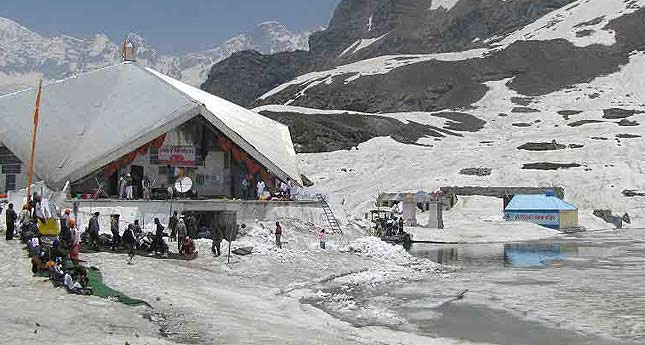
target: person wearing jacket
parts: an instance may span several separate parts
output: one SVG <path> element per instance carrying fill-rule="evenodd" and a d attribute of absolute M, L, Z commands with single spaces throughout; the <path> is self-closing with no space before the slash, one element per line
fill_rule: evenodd
<path fill-rule="evenodd" d="M 184 239 L 188 236 L 188 231 L 183 217 L 179 219 L 176 230 L 177 231 L 177 235 L 178 251 L 181 256 L 182 253 L 182 248 Z"/>
<path fill-rule="evenodd" d="M 157 254 L 161 254 L 165 251 L 163 237 L 163 233 L 165 229 L 158 218 L 154 218 L 154 223 L 156 226 L 156 230 L 155 234 L 153 247 L 155 251 Z"/>
<path fill-rule="evenodd" d="M 99 237 L 100 229 L 99 218 L 100 214 L 99 212 L 95 212 L 89 222 L 88 231 L 89 229 L 90 244 L 94 249 L 98 249 L 99 247 Z"/>
<path fill-rule="evenodd" d="M 223 235 L 220 227 L 216 225 L 213 229 L 212 234 L 213 243 L 212 244 L 212 253 L 218 257 L 221 255 L 221 243 L 223 239 Z"/>
<path fill-rule="evenodd" d="M 175 240 L 176 238 L 177 233 L 176 228 L 177 228 L 178 220 L 177 211 L 174 211 L 173 214 L 170 219 L 168 224 L 168 228 L 171 230 L 170 239 L 171 240 Z"/>
<path fill-rule="evenodd" d="M 113 251 L 118 249 L 118 247 L 120 244 L 121 240 L 119 232 L 119 215 L 113 215 L 111 221 L 112 244 L 111 248 Z"/>
<path fill-rule="evenodd" d="M 14 235 L 15 231 L 15 224 L 18 217 L 17 214 L 14 209 L 14 205 L 10 202 L 6 211 L 6 240 L 8 241 L 13 240 Z"/>
<path fill-rule="evenodd" d="M 129 224 L 123 235 L 123 236 L 122 240 L 126 248 L 129 252 L 131 252 L 135 249 L 136 245 L 136 239 L 134 235 L 134 228 L 132 224 Z"/>
<path fill-rule="evenodd" d="M 276 222 L 276 228 L 274 232 L 276 240 L 276 246 L 280 249 L 282 249 L 281 237 L 282 235 L 282 228 L 279 222 Z"/>

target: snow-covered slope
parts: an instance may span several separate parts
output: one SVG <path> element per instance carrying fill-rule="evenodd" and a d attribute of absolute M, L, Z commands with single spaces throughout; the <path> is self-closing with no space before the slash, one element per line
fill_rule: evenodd
<path fill-rule="evenodd" d="M 33 85 L 40 78 L 51 80 L 89 71 L 117 63 L 121 58 L 121 43 L 111 41 L 107 36 L 100 34 L 81 39 L 64 35 L 53 37 L 45 37 L 31 31 L 12 20 L 0 17 L 0 90 L 0 94 Z M 291 51 L 308 48 L 307 40 L 310 33 L 294 33 L 278 22 L 266 22 L 260 24 L 250 32 L 233 37 L 214 49 L 182 56 L 163 55 L 150 46 L 139 34 L 129 34 L 129 38 L 138 44 L 138 60 L 155 69 L 196 86 L 205 81 L 211 66 L 234 53 L 243 50 L 257 50 L 263 53 L 272 53 L 284 51 Z"/>
<path fill-rule="evenodd" d="M 256 109 L 269 117 L 288 119 L 294 134 L 301 140 L 311 140 L 298 132 L 319 134 L 321 138 L 309 136 L 317 145 L 295 141 L 299 147 L 335 147 L 326 141 L 336 138 L 329 133 L 378 122 L 383 118 L 399 119 L 400 129 L 386 137 L 375 129 L 351 150 L 301 154 L 301 171 L 316 184 L 315 188 L 329 195 L 335 208 L 350 221 L 363 215 L 379 192 L 433 190 L 447 186 L 564 186 L 566 198 L 581 207 L 581 220 L 594 228 L 598 227 L 591 216 L 592 209 L 612 209 L 616 214 L 628 211 L 636 225 L 645 226 L 645 208 L 639 192 L 645 191 L 645 167 L 643 163 L 645 107 L 645 47 L 641 42 L 645 1 L 597 0 L 579 0 L 555 11 L 520 30 L 494 40 L 485 48 L 445 54 L 391 55 L 364 60 L 301 76 L 270 91 L 258 101 L 265 106 Z M 472 176 L 459 173 L 463 168 L 492 168 L 490 176 Z M 354 132 L 362 133 L 373 129 L 356 127 Z M 326 133 L 313 125 L 329 126 Z M 359 117 L 380 119 L 356 122 Z M 340 122 L 336 124 L 320 120 L 326 118 Z M 405 130 L 418 131 L 406 137 Z M 579 30 L 593 31 L 580 35 Z"/>
<path fill-rule="evenodd" d="M 444 186 L 564 186 L 567 199 L 581 207 L 581 218 L 589 218 L 592 209 L 607 208 L 617 213 L 628 212 L 637 226 L 645 226 L 645 210 L 642 197 L 627 197 L 622 192 L 626 190 L 645 191 L 645 167 L 643 159 L 645 129 L 642 124 L 645 119 L 645 98 L 643 81 L 645 77 L 645 52 L 632 54 L 629 63 L 618 72 L 568 89 L 537 97 L 524 97 L 508 88 L 505 80 L 487 83 L 488 93 L 472 109 L 460 110 L 458 114 L 467 114 L 486 121 L 484 128 L 476 131 L 454 129 L 442 138 L 425 137 L 419 140 L 417 145 L 404 144 L 387 137 L 374 138 L 349 151 L 301 154 L 301 171 L 315 183 L 315 188 L 329 195 L 338 213 L 347 216 L 347 220 L 361 218 L 366 209 L 370 208 L 379 192 L 434 190 Z M 454 128 L 457 121 L 440 117 L 442 113 L 409 112 L 378 115 L 397 119 L 404 123 L 412 122 L 449 129 Z M 339 112 L 274 105 L 257 109 L 270 113 L 301 113 L 309 122 L 312 116 Z M 492 169 L 491 176 L 471 176 L 459 174 L 463 168 L 484 167 Z M 554 141 L 561 146 L 536 152 L 519 146 L 529 143 L 550 144 Z M 543 162 L 561 164 L 551 169 L 526 165 Z"/>

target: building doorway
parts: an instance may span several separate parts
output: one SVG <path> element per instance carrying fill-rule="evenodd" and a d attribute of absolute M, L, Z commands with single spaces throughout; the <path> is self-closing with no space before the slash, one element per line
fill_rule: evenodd
<path fill-rule="evenodd" d="M 135 199 L 139 199 L 143 198 L 142 182 L 144 175 L 144 168 L 141 166 L 136 165 L 132 165 L 130 169 L 130 172 L 133 183 L 134 191 L 134 197 Z"/>

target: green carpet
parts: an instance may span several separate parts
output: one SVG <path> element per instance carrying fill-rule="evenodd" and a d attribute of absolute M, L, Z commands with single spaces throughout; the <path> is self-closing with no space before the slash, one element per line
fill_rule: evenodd
<path fill-rule="evenodd" d="M 139 306 L 143 305 L 150 306 L 146 301 L 131 298 L 122 293 L 111 288 L 105 285 L 102 280 L 102 276 L 98 268 L 92 267 L 87 270 L 88 283 L 88 287 L 92 289 L 92 295 L 108 299 L 113 299 L 119 302 L 129 306 Z"/>

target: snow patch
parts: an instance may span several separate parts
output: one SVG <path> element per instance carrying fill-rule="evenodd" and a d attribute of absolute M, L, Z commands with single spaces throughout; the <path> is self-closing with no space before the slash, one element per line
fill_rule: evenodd
<path fill-rule="evenodd" d="M 363 49 L 367 48 L 368 47 L 387 36 L 390 33 L 387 33 L 379 37 L 367 39 L 362 39 L 357 41 L 349 47 L 342 52 L 338 57 L 342 57 L 346 55 L 352 55 Z"/>
<path fill-rule="evenodd" d="M 524 40 L 551 40 L 563 38 L 578 46 L 583 47 L 595 44 L 600 44 L 609 46 L 616 43 L 614 31 L 603 29 L 611 20 L 634 12 L 645 4 L 645 0 L 624 1 L 620 0 L 604 0 L 598 1 L 580 0 L 549 13 L 531 24 L 507 36 L 501 41 L 493 45 L 500 47 L 505 47 L 517 41 Z"/>

